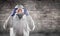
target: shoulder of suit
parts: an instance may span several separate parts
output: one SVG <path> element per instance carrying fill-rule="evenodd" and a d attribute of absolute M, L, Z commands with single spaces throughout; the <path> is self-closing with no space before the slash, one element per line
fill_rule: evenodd
<path fill-rule="evenodd" d="M 23 19 L 26 19 L 27 16 L 25 15 L 23 15 Z"/>

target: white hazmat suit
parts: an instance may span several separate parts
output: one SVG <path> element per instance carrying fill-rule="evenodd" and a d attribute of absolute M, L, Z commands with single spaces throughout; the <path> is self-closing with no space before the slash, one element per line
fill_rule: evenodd
<path fill-rule="evenodd" d="M 35 28 L 34 22 L 32 18 L 28 13 L 28 15 L 24 14 L 20 20 L 17 15 L 16 16 L 16 12 L 12 18 L 10 15 L 10 19 L 11 18 L 9 22 L 10 22 L 10 27 L 11 25 L 10 30 L 10 36 L 29 36 L 29 32 L 34 30 Z M 14 7 L 17 8 L 18 8 L 18 6 Z M 24 13 L 24 10 L 23 11 Z M 27 12 L 27 11 L 26 10 L 26 12 Z M 4 24 L 4 26 L 5 26 L 5 25 Z"/>

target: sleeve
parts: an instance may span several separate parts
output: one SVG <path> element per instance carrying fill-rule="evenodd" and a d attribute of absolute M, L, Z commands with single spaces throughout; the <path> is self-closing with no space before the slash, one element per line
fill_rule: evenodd
<path fill-rule="evenodd" d="M 7 28 L 9 28 L 13 26 L 13 17 L 10 17 L 7 24 Z"/>
<path fill-rule="evenodd" d="M 31 16 L 29 16 L 31 15 L 27 16 L 28 25 L 31 32 L 32 31 L 35 29 L 35 25 L 33 20 Z"/>
<path fill-rule="evenodd" d="M 4 25 L 3 26 L 4 29 L 8 29 L 10 27 L 12 20 L 11 14 L 5 21 Z"/>
<path fill-rule="evenodd" d="M 6 19 L 4 24 L 3 27 L 4 28 L 8 26 L 8 27 L 12 26 L 13 15 L 14 16 L 15 15 L 17 8 L 16 8 L 14 9 L 13 9 L 11 13 L 7 19 Z"/>

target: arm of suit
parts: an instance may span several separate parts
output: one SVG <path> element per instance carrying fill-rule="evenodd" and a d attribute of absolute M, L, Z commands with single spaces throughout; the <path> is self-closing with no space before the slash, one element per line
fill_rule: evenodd
<path fill-rule="evenodd" d="M 35 25 L 33 20 L 31 16 L 29 16 L 31 15 L 27 16 L 27 21 L 31 32 L 32 31 L 35 29 Z"/>

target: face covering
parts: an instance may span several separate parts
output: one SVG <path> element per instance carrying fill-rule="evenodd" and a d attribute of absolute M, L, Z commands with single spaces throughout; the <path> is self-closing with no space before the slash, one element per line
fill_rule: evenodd
<path fill-rule="evenodd" d="M 16 14 L 20 20 L 23 16 L 23 14 Z"/>

